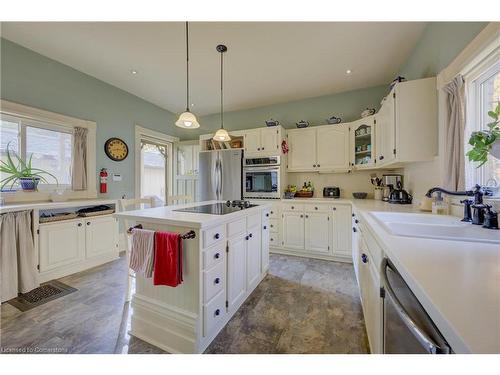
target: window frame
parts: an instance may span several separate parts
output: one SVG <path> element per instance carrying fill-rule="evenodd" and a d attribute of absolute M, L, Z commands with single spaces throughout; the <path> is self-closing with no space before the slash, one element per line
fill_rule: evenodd
<path fill-rule="evenodd" d="M 88 129 L 87 140 L 87 190 L 75 191 L 71 190 L 71 184 L 43 184 L 39 192 L 25 192 L 21 190 L 17 190 L 13 192 L 1 192 L 2 196 L 7 203 L 15 202 L 36 201 L 42 201 L 49 200 L 51 194 L 55 191 L 56 187 L 65 188 L 69 199 L 97 198 L 96 179 L 96 132 L 97 124 L 92 121 L 84 120 L 48 111 L 0 99 L 0 116 L 9 120 L 11 119 L 19 123 L 19 151 L 21 158 L 26 161 L 26 127 L 40 128 L 52 131 L 62 132 L 74 135 L 74 127 L 80 127 Z M 72 145 L 74 140 L 72 137 Z"/>

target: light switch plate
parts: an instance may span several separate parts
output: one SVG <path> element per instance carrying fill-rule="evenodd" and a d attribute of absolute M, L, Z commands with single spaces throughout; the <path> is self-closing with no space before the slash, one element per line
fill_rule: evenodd
<path fill-rule="evenodd" d="M 113 174 L 113 180 L 114 182 L 118 182 L 122 181 L 122 175 L 120 174 Z"/>

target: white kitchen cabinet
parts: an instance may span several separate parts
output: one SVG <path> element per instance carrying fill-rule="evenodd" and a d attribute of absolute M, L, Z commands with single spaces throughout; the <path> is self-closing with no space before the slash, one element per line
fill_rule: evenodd
<path fill-rule="evenodd" d="M 281 126 L 269 127 L 246 130 L 244 133 L 244 140 L 245 154 L 247 157 L 268 156 L 276 156 L 281 154 L 280 146 L 281 136 Z"/>
<path fill-rule="evenodd" d="M 257 285 L 260 280 L 261 270 L 261 229 L 260 225 L 258 225 L 248 229 L 247 240 L 247 290 L 253 289 Z"/>
<path fill-rule="evenodd" d="M 332 125 L 320 126 L 304 129 L 294 129 L 288 131 L 289 152 L 288 159 L 288 172 L 305 172 L 309 171 L 326 172 L 332 172 L 347 171 L 350 166 L 349 143 L 349 128 L 348 124 L 341 124 L 339 125 Z"/>
<path fill-rule="evenodd" d="M 288 157 L 288 171 L 314 171 L 316 167 L 316 129 L 312 128 L 303 129 L 289 130 L 288 135 L 289 152 Z"/>
<path fill-rule="evenodd" d="M 304 236 L 305 232 L 304 223 L 304 214 L 301 212 L 294 212 L 284 211 L 283 214 L 283 246 L 287 248 L 300 250 L 304 250 Z"/>
<path fill-rule="evenodd" d="M 395 167 L 411 162 L 428 161 L 433 160 L 437 153 L 438 137 L 438 121 L 436 77 L 397 83 L 384 101 L 379 111 L 375 116 L 376 124 L 376 143 L 377 167 Z"/>
<path fill-rule="evenodd" d="M 349 150 L 349 124 L 337 124 L 339 125 L 318 126 L 316 133 L 316 169 L 319 171 L 338 171 L 342 170 L 347 171 L 349 168 L 350 159 Z"/>
<path fill-rule="evenodd" d="M 375 167 L 376 154 L 375 151 L 375 116 L 368 116 L 350 124 L 350 138 L 351 166 L 356 169 L 366 169 Z"/>
<path fill-rule="evenodd" d="M 313 252 L 328 253 L 330 252 L 330 234 L 331 230 L 330 213 L 326 212 L 305 212 L 305 250 Z"/>
<path fill-rule="evenodd" d="M 352 251 L 351 247 L 352 237 L 351 233 L 352 231 L 352 222 L 351 205 L 337 205 L 334 207 L 333 222 L 333 255 L 339 257 L 343 257 L 350 260 L 352 257 Z"/>
<path fill-rule="evenodd" d="M 267 211 L 263 213 L 262 224 L 262 228 L 261 251 L 261 272 L 264 273 L 268 270 L 269 266 L 269 259 L 270 237 L 270 221 L 269 217 L 271 212 Z M 272 219 L 275 220 L 277 219 Z"/>
<path fill-rule="evenodd" d="M 227 275 L 227 291 L 228 309 L 232 310 L 238 307 L 246 296 L 247 284 L 247 244 L 246 235 L 241 235 L 239 236 L 228 240 L 227 267 L 228 270 Z"/>
<path fill-rule="evenodd" d="M 86 238 L 85 243 L 85 249 L 86 257 L 89 258 L 102 255 L 118 247 L 118 238 L 117 240 L 118 225 L 116 219 L 108 216 L 108 217 L 85 219 L 85 234 Z"/>
<path fill-rule="evenodd" d="M 85 258 L 85 231 L 84 220 L 72 220 L 70 221 L 51 223 L 40 225 L 39 232 L 40 266 L 40 272 L 44 272 L 59 268 L 65 267 L 72 264 L 80 262 Z"/>

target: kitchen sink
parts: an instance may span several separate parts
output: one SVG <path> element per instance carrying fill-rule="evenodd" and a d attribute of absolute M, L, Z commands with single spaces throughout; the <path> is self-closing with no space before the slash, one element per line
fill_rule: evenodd
<path fill-rule="evenodd" d="M 496 243 L 500 244 L 500 231 L 487 229 L 469 223 L 461 222 L 459 218 L 452 216 L 444 216 L 428 214 L 399 213 L 389 212 L 374 212 L 370 213 L 384 228 L 390 234 L 400 236 L 460 241 L 477 242 Z"/>

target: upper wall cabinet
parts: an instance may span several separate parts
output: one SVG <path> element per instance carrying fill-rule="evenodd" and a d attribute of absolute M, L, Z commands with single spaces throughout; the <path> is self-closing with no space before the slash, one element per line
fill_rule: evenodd
<path fill-rule="evenodd" d="M 276 156 L 281 154 L 280 146 L 281 140 L 281 126 L 277 126 L 275 127 L 268 127 L 248 130 L 244 131 L 244 144 L 245 156 L 249 157 L 260 156 Z"/>
<path fill-rule="evenodd" d="M 422 79 L 398 83 L 384 101 L 379 112 L 375 115 L 376 137 L 376 167 L 393 167 L 405 163 L 432 160 L 437 153 L 438 141 L 437 94 L 436 80 L 433 76 L 432 78 Z"/>
<path fill-rule="evenodd" d="M 294 172 L 316 171 L 319 172 L 344 172 L 348 170 L 350 162 L 349 151 L 349 124 L 340 124 L 338 125 L 329 125 L 303 129 L 294 129 L 288 131 L 289 152 L 288 159 L 288 172 Z"/>
<path fill-rule="evenodd" d="M 350 134 L 351 166 L 356 169 L 362 169 L 373 168 L 375 165 L 375 129 L 374 122 L 375 124 L 374 116 L 369 116 L 356 121 L 350 124 L 351 128 Z"/>

